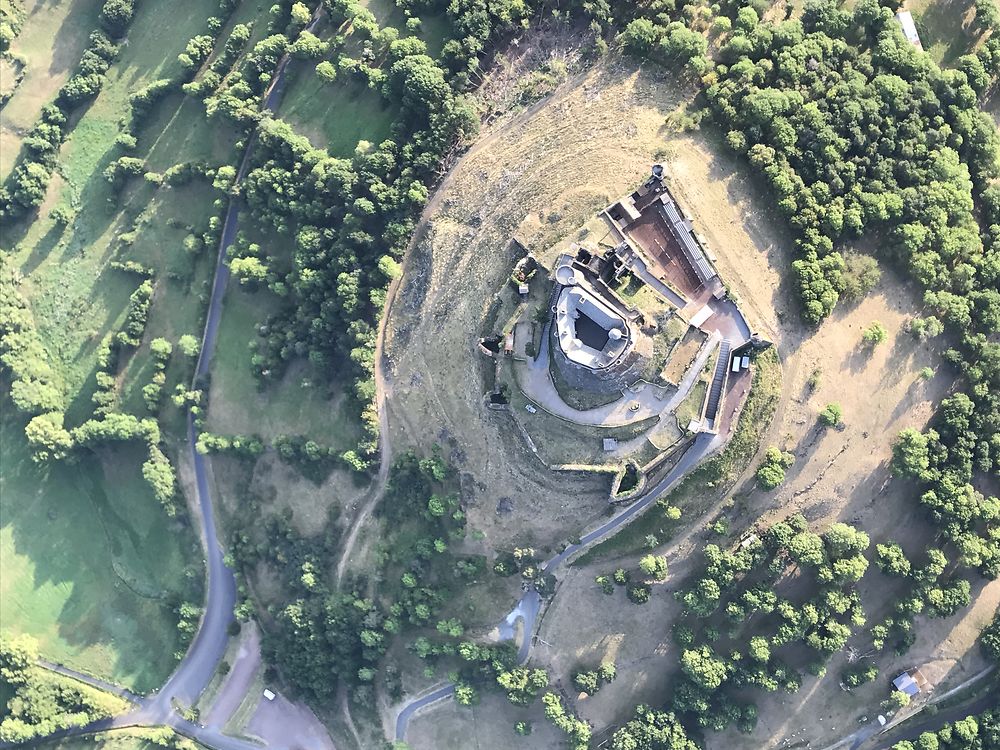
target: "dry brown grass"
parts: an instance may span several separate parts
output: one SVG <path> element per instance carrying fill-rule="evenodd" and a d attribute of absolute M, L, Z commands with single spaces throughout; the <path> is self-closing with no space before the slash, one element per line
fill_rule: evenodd
<path fill-rule="evenodd" d="M 643 178 L 657 148 L 663 118 L 681 96 L 668 81 L 634 69 L 601 67 L 568 86 L 536 111 L 488 134 L 457 166 L 442 187 L 425 239 L 407 260 L 406 278 L 391 314 L 386 350 L 390 363 L 389 420 L 399 445 L 442 442 L 457 464 L 476 479 L 469 515 L 470 526 L 488 534 L 489 546 L 509 545 L 526 534 L 555 544 L 597 520 L 606 510 L 608 479 L 546 472 L 529 452 L 504 413 L 490 412 L 482 403 L 491 364 L 474 350 L 487 307 L 514 263 L 507 250 L 509 238 L 516 233 L 532 250 L 544 255 L 553 244 L 577 231 L 596 210 Z M 501 518 L 494 512 L 498 499 L 512 497 L 515 511 Z"/>
<path fill-rule="evenodd" d="M 401 442 L 443 441 L 477 484 L 469 523 L 487 532 L 487 548 L 523 537 L 557 541 L 594 522 L 603 509 L 603 491 L 590 479 L 547 475 L 508 427 L 505 416 L 487 411 L 481 401 L 487 371 L 473 348 L 486 305 L 513 262 L 500 251 L 515 231 L 536 253 L 553 253 L 546 246 L 575 228 L 594 204 L 627 191 L 643 177 L 654 158 L 665 163 L 669 183 L 718 258 L 718 266 L 758 330 L 778 344 L 785 373 L 781 403 L 767 440 L 797 454 L 786 484 L 773 494 L 754 490 L 752 478 L 737 487 L 735 508 L 729 512 L 734 537 L 747 525 L 801 511 L 818 527 L 840 519 L 857 524 L 874 538 L 925 539 L 928 528 L 908 486 L 888 480 L 889 440 L 904 426 L 923 426 L 951 384 L 937 344 L 918 344 L 901 330 L 920 302 L 890 271 L 872 295 L 855 307 L 840 310 L 816 331 L 802 327 L 787 281 L 791 244 L 745 168 L 702 134 L 678 135 L 663 130 L 664 117 L 686 97 L 671 78 L 611 62 L 568 84 L 536 111 L 486 135 L 446 181 L 424 242 L 408 261 L 408 278 L 391 318 L 391 423 Z M 592 580 L 602 565 L 567 569 L 539 632 L 554 648 L 542 647 L 534 655 L 565 686 L 578 662 L 598 660 L 614 649 L 620 664 L 620 679 L 575 707 L 599 729 L 622 717 L 638 699 L 661 703 L 674 657 L 668 634 L 675 607 L 669 593 L 686 573 L 691 553 L 708 538 L 700 531 L 671 553 L 671 576 L 642 608 L 603 596 Z M 762 710 L 759 730 L 749 738 L 730 733 L 709 736 L 709 747 L 770 748 L 806 725 L 810 741 L 819 746 L 853 730 L 856 713 L 871 713 L 885 686 L 843 695 L 837 686 L 838 656 L 824 681 L 808 678 L 798 695 L 755 696 Z M 924 664 L 936 680 L 956 681 L 979 665 L 978 652 L 970 647 L 978 627 L 999 602 L 1000 583 L 974 588 L 975 606 L 947 620 L 918 620 L 918 641 L 905 657 L 883 656 L 884 674 L 905 666 Z M 459 739 L 472 725 L 467 714 L 451 706 L 413 724 L 414 747 L 468 747 Z M 862 329 L 877 318 L 890 330 L 890 339 L 870 355 L 858 347 Z M 816 430 L 816 413 L 830 400 L 844 406 L 844 430 Z M 884 599 L 875 588 L 885 584 L 874 574 L 861 588 L 868 602 Z M 497 498 L 514 497 L 515 513 L 500 518 L 493 512 Z M 517 712 L 493 701 L 494 712 L 512 724 Z M 817 367 L 824 373 L 820 387 L 811 392 L 805 382 Z M 927 382 L 916 376 L 926 364 L 942 373 Z M 522 747 L 548 748 L 543 738 L 531 737 Z"/>

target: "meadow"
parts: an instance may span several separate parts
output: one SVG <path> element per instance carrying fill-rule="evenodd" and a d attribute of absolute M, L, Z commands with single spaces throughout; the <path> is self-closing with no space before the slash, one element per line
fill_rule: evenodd
<path fill-rule="evenodd" d="M 155 286 L 145 340 L 120 367 L 116 386 L 123 411 L 146 414 L 141 392 L 151 373 L 149 339 L 164 336 L 175 343 L 180 334 L 200 334 L 211 275 L 213 247 L 194 254 L 184 249 L 185 236 L 206 231 L 219 194 L 204 182 L 172 187 L 136 180 L 116 194 L 102 172 L 121 153 L 114 144 L 130 94 L 151 81 L 179 72 L 176 56 L 218 8 L 212 0 L 183 0 L 175 3 L 140 3 L 127 40 L 98 97 L 78 115 L 58 156 L 59 169 L 35 222 L 5 228 L 2 246 L 23 277 L 21 291 L 30 301 L 35 323 L 51 362 L 68 385 L 67 425 L 77 425 L 91 415 L 99 342 L 123 322 L 129 297 L 142 279 L 112 267 L 112 262 L 134 261 L 154 270 Z M 129 444 L 102 449 L 77 461 L 38 468 L 31 462 L 21 417 L 4 408 L 0 562 L 4 572 L 0 619 L 5 630 L 36 635 L 46 657 L 143 692 L 159 687 L 173 669 L 179 646 L 175 608 L 182 600 L 201 604 L 203 572 L 197 537 L 185 515 L 170 519 L 141 476 L 142 451 Z M 135 152 L 157 171 L 187 160 L 223 164 L 235 161 L 234 134 L 221 123 L 209 123 L 200 104 L 177 96 L 163 100 L 139 135 Z M 29 71 L 54 68 L 53 59 L 71 53 L 59 40 L 86 37 L 97 23 L 90 0 L 66 0 L 51 5 L 46 23 L 31 16 L 19 41 Z M 180 409 L 167 405 L 160 420 L 171 454 L 181 449 L 184 436 Z M 175 354 L 168 370 L 168 388 L 190 377 L 190 363 Z M 11 101 L 29 126 L 33 115 L 20 90 Z M 53 212 L 57 207 L 68 221 L 58 221 Z"/>
<path fill-rule="evenodd" d="M 119 683 L 141 693 L 158 687 L 175 665 L 172 655 L 178 645 L 172 604 L 179 598 L 200 602 L 201 566 L 188 567 L 189 561 L 200 561 L 190 530 L 169 521 L 139 473 L 140 458 L 126 451 L 73 465 L 59 464 L 43 470 L 33 465 L 23 432 L 23 424 L 6 410 L 0 426 L 4 455 L 0 486 L 3 519 L 0 528 L 0 617 L 4 630 L 35 635 L 46 658 Z"/>

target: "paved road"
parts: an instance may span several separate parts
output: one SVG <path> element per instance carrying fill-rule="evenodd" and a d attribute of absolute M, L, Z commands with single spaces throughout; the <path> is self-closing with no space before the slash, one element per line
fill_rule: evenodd
<path fill-rule="evenodd" d="M 45 740 L 93 733 L 120 727 L 166 725 L 214 750 L 261 750 L 259 745 L 225 735 L 216 729 L 202 727 L 180 717 L 174 710 L 174 702 L 187 706 L 193 706 L 210 681 L 225 653 L 236 600 L 236 587 L 234 573 L 225 563 L 223 549 L 218 537 L 206 469 L 208 459 L 194 450 L 197 436 L 193 416 L 189 411 L 187 425 L 188 447 L 196 477 L 201 540 L 206 556 L 208 583 L 204 613 L 194 639 L 183 659 L 163 687 L 148 697 L 141 698 L 120 687 L 57 664 L 43 663 L 45 667 L 136 703 L 137 709 L 123 715 L 50 735 Z M 223 301 L 230 274 L 224 258 L 238 231 L 239 201 L 235 196 L 230 198 L 219 244 L 210 302 L 194 377 L 195 384 L 207 374 L 217 339 Z M 262 109 L 273 110 L 279 101 L 284 89 L 287 66 L 291 58 L 286 54 L 276 69 L 273 82 L 263 97 Z M 257 138 L 254 134 L 248 143 L 237 173 L 236 184 L 240 183 L 246 175 Z M 311 32 L 319 21 L 322 5 L 318 5 L 307 28 Z M 26 746 L 33 743 L 0 743 L 0 747 Z"/>
<path fill-rule="evenodd" d="M 637 502 L 602 525 L 584 535 L 578 543 L 570 545 L 544 563 L 542 570 L 544 574 L 551 574 L 570 557 L 584 548 L 619 529 L 661 497 L 690 470 L 725 441 L 720 436 L 703 433 L 698 435 L 672 470 L 645 495 Z M 531 588 L 523 594 L 515 607 L 498 626 L 501 641 L 515 639 L 517 621 L 522 620 L 522 642 L 518 654 L 518 664 L 524 664 L 530 655 L 536 620 L 541 608 L 542 598 L 535 589 Z M 395 738 L 398 742 L 404 740 L 409 720 L 417 710 L 437 701 L 448 697 L 454 692 L 454 685 L 449 684 L 404 706 L 396 719 Z"/>
<path fill-rule="evenodd" d="M 452 696 L 456 687 L 452 684 L 448 684 L 408 704 L 404 708 L 397 717 L 395 733 L 397 740 L 402 740 L 405 734 L 408 723 L 411 717 L 418 711 L 428 705 Z"/>
<path fill-rule="evenodd" d="M 719 434 L 699 433 L 674 468 L 639 500 L 624 511 L 582 537 L 579 543 L 569 545 L 543 564 L 543 573 L 551 574 L 570 557 L 585 547 L 615 532 L 659 499 L 692 468 L 725 444 L 727 432 L 722 430 Z M 728 340 L 734 349 L 751 340 L 751 332 L 744 316 L 733 300 L 711 298 L 704 301 L 712 310 L 712 314 L 700 327 L 714 339 L 718 338 Z M 501 640 L 510 640 L 516 637 L 516 624 L 519 619 L 523 624 L 522 642 L 518 654 L 518 662 L 523 665 L 530 655 L 536 621 L 543 599 L 533 588 L 527 591 L 498 627 Z M 448 697 L 452 684 L 404 706 L 397 718 L 395 732 L 395 740 L 404 740 L 409 719 L 416 710 L 436 701 Z M 543 335 L 542 354 L 547 352 L 548 335 Z M 539 356 L 537 360 L 548 364 L 547 357 Z"/>

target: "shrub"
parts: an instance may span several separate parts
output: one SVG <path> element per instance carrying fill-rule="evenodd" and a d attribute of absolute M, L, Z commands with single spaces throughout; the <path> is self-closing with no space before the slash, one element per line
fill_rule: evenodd
<path fill-rule="evenodd" d="M 826 426 L 834 427 L 840 424 L 842 419 L 842 407 L 837 403 L 833 402 L 828 404 L 820 413 L 818 417 L 820 423 Z"/>
<path fill-rule="evenodd" d="M 888 331 L 882 323 L 878 321 L 874 321 L 870 326 L 863 331 L 862 338 L 862 342 L 868 347 L 873 348 L 885 341 L 888 335 Z"/>

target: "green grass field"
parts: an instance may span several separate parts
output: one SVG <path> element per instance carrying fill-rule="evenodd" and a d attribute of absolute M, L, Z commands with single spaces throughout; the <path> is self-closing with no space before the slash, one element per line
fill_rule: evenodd
<path fill-rule="evenodd" d="M 313 63 L 299 63 L 290 67 L 288 83 L 278 115 L 291 123 L 297 130 L 308 137 L 315 147 L 327 149 L 333 156 L 350 156 L 361 139 L 377 144 L 388 137 L 397 110 L 387 104 L 377 92 L 344 74 L 331 84 L 325 83 L 315 75 Z M 406 17 L 393 0 L 369 0 L 362 4 L 373 13 L 380 26 L 397 28 L 402 36 L 411 36 L 406 27 Z M 426 43 L 428 54 L 434 57 L 440 54 L 447 30 L 447 20 L 441 15 L 420 16 L 421 28 L 415 35 Z M 353 56 L 358 53 L 349 36 L 346 51 Z"/>
<path fill-rule="evenodd" d="M 61 2 L 25 3 L 26 18 L 18 36 L 11 45 L 11 53 L 25 61 L 25 75 L 18 88 L 3 109 L 3 125 L 0 129 L 0 180 L 5 179 L 13 166 L 20 147 L 20 132 L 30 129 L 37 119 L 44 104 L 51 99 L 62 84 L 68 79 L 86 46 L 89 34 L 95 27 L 102 0 L 62 0 Z"/>
<path fill-rule="evenodd" d="M 968 53 L 975 44 L 975 39 L 967 34 L 963 27 L 966 16 L 970 14 L 973 3 L 969 0 L 909 0 L 906 5 L 917 23 L 923 47 L 935 61 L 942 65 L 950 66 L 962 55 Z"/>
<path fill-rule="evenodd" d="M 358 82 L 339 79 L 331 84 L 322 82 L 311 67 L 298 66 L 286 92 L 278 115 L 293 125 L 297 131 L 307 136 L 315 147 L 326 148 L 331 155 L 345 157 L 352 155 L 360 139 L 376 144 L 389 137 L 390 129 L 396 111 L 386 104 L 380 95 Z"/>
<path fill-rule="evenodd" d="M 3 470 L 0 480 L 0 495 L 3 499 L 0 533 L 0 621 L 4 630 L 35 635 L 45 656 L 144 692 L 159 686 L 175 665 L 172 655 L 177 646 L 174 615 L 165 600 L 179 596 L 200 602 L 201 566 L 194 568 L 194 577 L 185 576 L 186 561 L 200 561 L 191 533 L 181 533 L 163 512 L 140 475 L 138 453 L 127 450 L 74 465 L 61 464 L 42 470 L 32 463 L 21 422 L 6 410 L 2 420 Z"/>
<path fill-rule="evenodd" d="M 447 19 L 442 15 L 420 15 L 421 27 L 416 35 L 427 44 L 429 56 L 435 57 L 439 55 L 448 30 Z M 372 12 L 381 27 L 393 27 L 398 29 L 403 36 L 409 35 L 406 26 L 406 16 L 396 3 L 392 0 L 366 0 L 362 4 Z"/>
<path fill-rule="evenodd" d="M 226 296 L 215 356 L 212 363 L 212 386 L 208 424 L 208 430 L 224 434 L 257 433 L 268 439 L 280 434 L 302 434 L 324 444 L 337 446 L 345 450 L 355 446 L 360 435 L 357 418 L 343 394 L 331 390 L 329 383 L 336 383 L 336 373 L 314 373 L 310 365 L 295 363 L 279 382 L 260 392 L 250 366 L 248 344 L 257 337 L 256 328 L 274 308 L 275 300 L 265 291 L 250 293 L 240 290 L 234 281 Z M 312 382 L 312 386 L 302 387 L 303 381 Z"/>
<path fill-rule="evenodd" d="M 144 344 L 123 365 L 119 378 L 123 409 L 143 415 L 141 389 L 151 374 L 147 341 L 156 336 L 200 335 L 213 264 L 214 247 L 190 257 L 181 244 L 188 231 L 204 232 L 219 194 L 203 181 L 159 189 L 135 179 L 115 199 L 101 172 L 120 153 L 113 145 L 128 96 L 146 83 L 178 71 L 176 55 L 217 9 L 216 0 L 180 0 L 172 3 L 139 3 L 128 39 L 99 96 L 80 116 L 59 154 L 61 178 L 54 179 L 39 218 L 24 231 L 11 259 L 25 277 L 22 292 L 30 301 L 36 324 L 53 364 L 64 376 L 70 396 L 66 422 L 73 426 L 91 415 L 97 349 L 103 336 L 121 323 L 129 295 L 140 283 L 136 276 L 111 268 L 111 261 L 135 260 L 156 270 L 156 285 Z M 2 628 L 37 636 L 45 656 L 142 691 L 160 686 L 172 669 L 177 645 L 173 604 L 178 597 L 201 603 L 202 556 L 191 526 L 167 517 L 141 477 L 142 454 L 138 446 L 114 446 L 78 462 L 37 470 L 30 460 L 21 422 L 4 403 L 0 552 L 3 570 L 0 609 Z M 219 164 L 235 162 L 234 136 L 222 122 L 208 123 L 200 103 L 177 96 L 161 102 L 140 135 L 135 153 L 157 170 L 196 158 Z M 96 20 L 75 10 L 83 1 L 52 3 L 52 13 L 77 19 L 87 37 Z M 179 413 L 171 406 L 162 425 L 168 444 L 176 448 L 182 435 Z M 189 365 L 176 356 L 168 371 L 168 387 L 188 373 Z M 48 216 L 55 205 L 73 210 L 74 218 L 64 228 Z M 48 44 L 60 43 L 67 22 L 49 27 Z M 128 231 L 131 245 L 120 239 Z"/>

